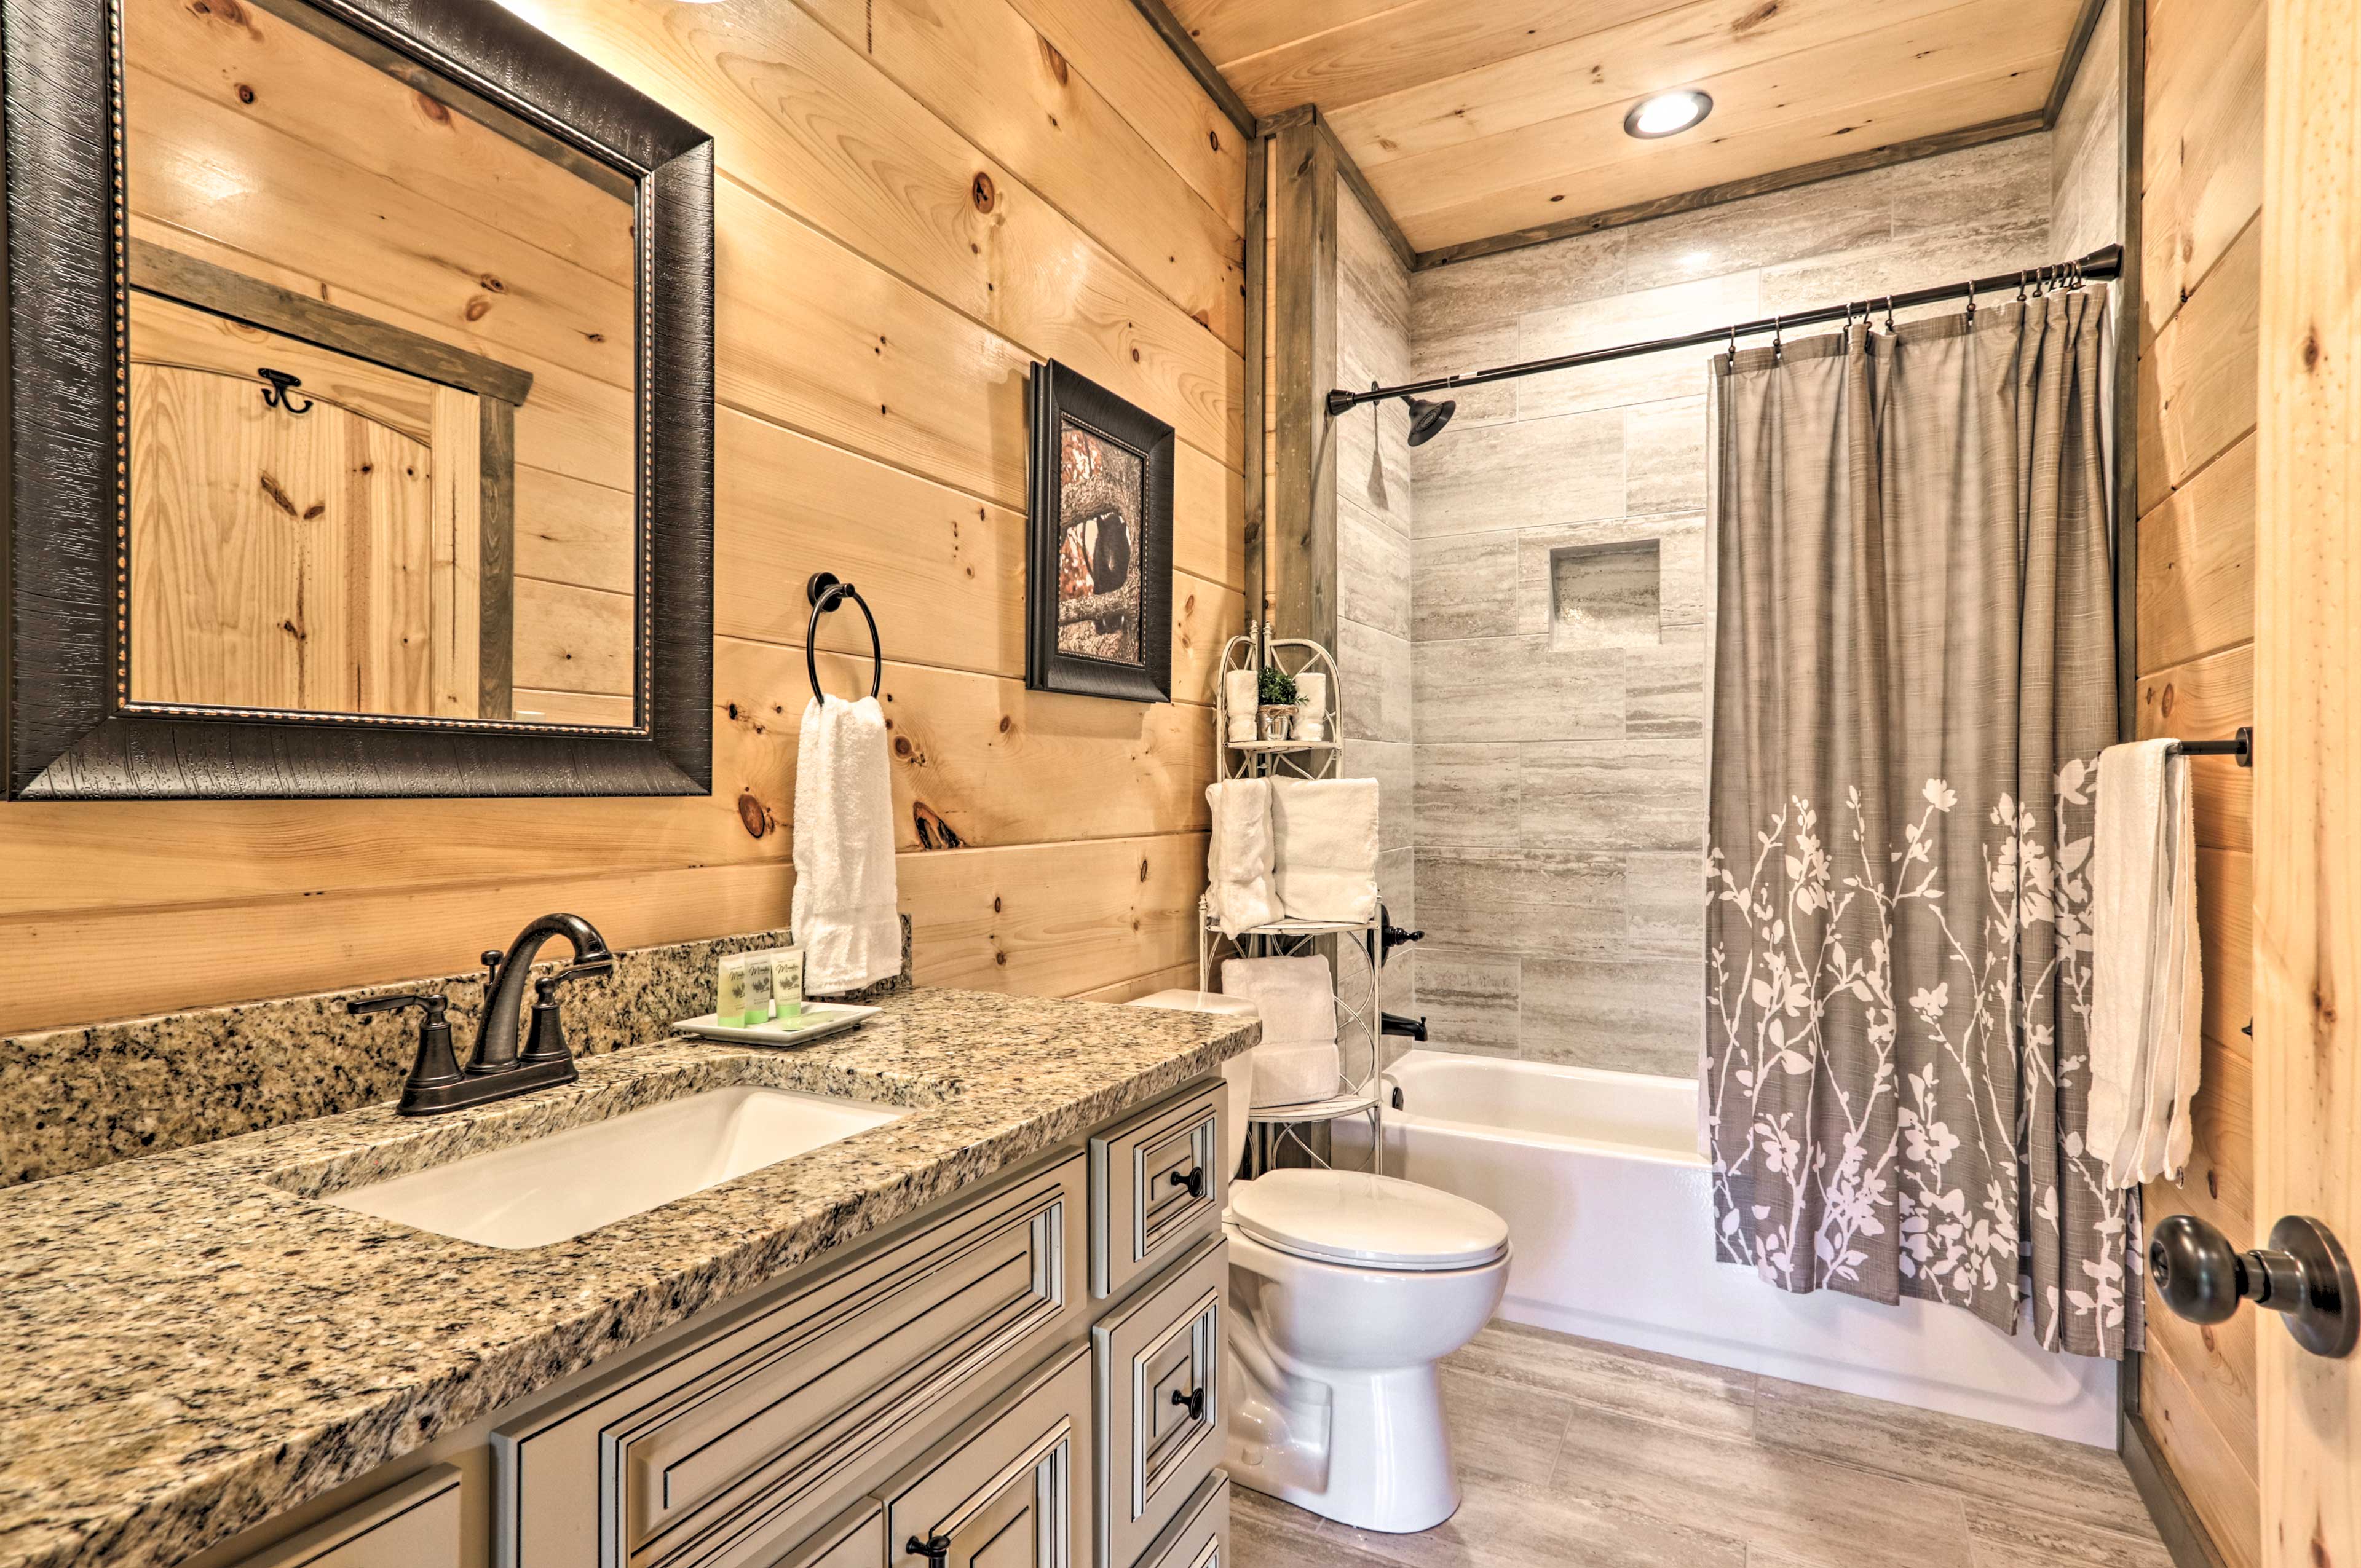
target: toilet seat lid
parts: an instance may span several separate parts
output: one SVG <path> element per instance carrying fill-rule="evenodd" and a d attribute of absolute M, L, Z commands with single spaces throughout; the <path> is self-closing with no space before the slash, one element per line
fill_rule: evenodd
<path fill-rule="evenodd" d="M 1400 1179 L 1351 1171 L 1290 1168 L 1272 1171 L 1257 1179 L 1232 1184 L 1228 1218 L 1246 1234 L 1283 1253 L 1341 1265 L 1413 1270 L 1443 1270 L 1477 1266 L 1496 1261 L 1508 1251 L 1508 1228 L 1502 1218 L 1470 1200 Z"/>

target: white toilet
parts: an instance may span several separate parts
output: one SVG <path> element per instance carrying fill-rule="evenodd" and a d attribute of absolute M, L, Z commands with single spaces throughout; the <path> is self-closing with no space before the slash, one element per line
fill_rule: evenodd
<path fill-rule="evenodd" d="M 1225 1344 L 1226 1467 L 1235 1482 L 1357 1528 L 1400 1534 L 1431 1529 L 1454 1514 L 1460 1500 L 1436 1366 L 1486 1324 L 1504 1294 L 1510 1255 L 1506 1222 L 1477 1202 L 1406 1181 L 1353 1171 L 1281 1169 L 1232 1187 L 1224 1227 L 1230 1243 L 1229 1310 Z M 1227 1062 L 1226 1169 L 1235 1170 L 1246 1146 L 1252 1055 Z M 1179 990 L 1142 999 L 1137 1005 L 1230 1012 L 1248 1010 L 1235 1000 Z"/>

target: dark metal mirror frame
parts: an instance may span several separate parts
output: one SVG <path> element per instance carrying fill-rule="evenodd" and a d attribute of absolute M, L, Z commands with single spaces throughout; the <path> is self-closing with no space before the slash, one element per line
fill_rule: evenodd
<path fill-rule="evenodd" d="M 6 550 L 0 553 L 0 643 L 7 656 L 0 731 L 9 798 L 102 799 L 705 795 L 711 777 L 713 148 L 710 137 L 499 6 L 481 0 L 308 0 L 313 9 L 474 92 L 635 183 L 638 276 L 640 619 L 636 725 L 627 729 L 355 715 L 291 715 L 138 705 L 130 701 L 127 639 L 128 314 L 120 0 L 0 0 L 0 71 L 5 71 L 6 412 L 0 428 L 6 467 Z"/>

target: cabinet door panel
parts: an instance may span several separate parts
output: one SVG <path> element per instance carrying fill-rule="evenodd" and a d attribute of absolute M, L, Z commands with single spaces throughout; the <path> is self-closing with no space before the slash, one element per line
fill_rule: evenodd
<path fill-rule="evenodd" d="M 412 1477 L 244 1562 L 239 1568 L 458 1568 L 461 1559 L 461 1475 L 456 1468 L 442 1464 Z"/>
<path fill-rule="evenodd" d="M 1207 1241 L 1093 1329 L 1101 1487 L 1094 1508 L 1098 1568 L 1121 1568 L 1135 1562 L 1212 1470 L 1220 1452 L 1223 1412 L 1220 1400 L 1223 1309 L 1228 1266 L 1226 1240 Z"/>
<path fill-rule="evenodd" d="M 1088 1540 L 1089 1499 L 1078 1466 L 1087 1466 L 1092 1418 L 1091 1353 L 1080 1346 L 1023 1389 L 968 1424 L 898 1477 L 885 1492 L 889 1541 L 896 1568 L 924 1568 L 938 1552 L 948 1568 L 1073 1568 L 1077 1545 Z"/>
<path fill-rule="evenodd" d="M 1230 1482 L 1225 1475 L 1218 1472 L 1208 1477 L 1174 1520 L 1140 1560 L 1137 1568 L 1228 1568 Z"/>

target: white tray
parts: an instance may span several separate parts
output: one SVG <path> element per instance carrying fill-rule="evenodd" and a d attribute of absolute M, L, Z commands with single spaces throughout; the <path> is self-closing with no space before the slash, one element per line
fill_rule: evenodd
<path fill-rule="evenodd" d="M 802 1017 L 812 1021 L 796 1028 L 784 1027 L 775 1020 L 755 1027 L 719 1025 L 714 1013 L 675 1023 L 676 1030 L 715 1040 L 774 1047 L 793 1047 L 854 1028 L 882 1011 L 875 1006 L 805 1003 Z"/>

